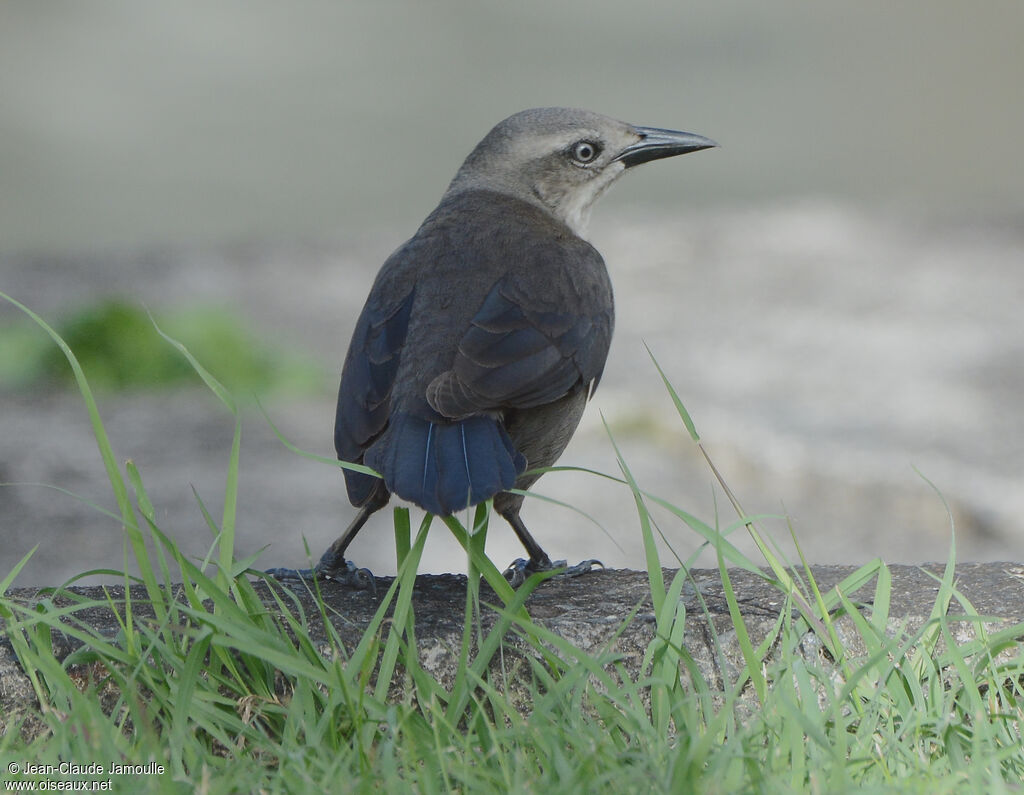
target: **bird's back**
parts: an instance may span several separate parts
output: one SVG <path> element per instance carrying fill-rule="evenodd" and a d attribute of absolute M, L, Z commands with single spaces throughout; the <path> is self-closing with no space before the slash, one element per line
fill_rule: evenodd
<path fill-rule="evenodd" d="M 512 487 L 527 464 L 503 425 L 504 415 L 550 404 L 597 382 L 607 355 L 613 320 L 611 285 L 600 254 L 562 223 L 531 204 L 501 193 L 473 190 L 446 196 L 416 234 L 387 260 L 378 275 L 356 327 L 342 374 L 335 434 L 337 453 L 342 460 L 365 463 L 381 472 L 388 490 L 437 514 L 448 514 Z M 361 506 L 379 484 L 371 476 L 345 471 L 350 500 Z"/>

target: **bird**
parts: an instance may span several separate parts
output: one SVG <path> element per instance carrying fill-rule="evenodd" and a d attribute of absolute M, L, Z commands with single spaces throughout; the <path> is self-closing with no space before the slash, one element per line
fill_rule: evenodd
<path fill-rule="evenodd" d="M 334 438 L 338 460 L 368 467 L 380 475 L 344 468 L 348 499 L 360 511 L 314 567 L 312 574 L 362 587 L 370 573 L 345 558 L 346 549 L 371 515 L 396 496 L 437 516 L 448 516 L 492 498 L 494 511 L 507 521 L 527 552 L 504 572 L 514 586 L 531 574 L 561 568 L 570 576 L 585 573 L 600 562 L 590 559 L 572 567 L 551 560 L 519 516 L 526 490 L 561 456 L 602 376 L 613 332 L 614 311 L 611 281 L 602 256 L 585 238 L 592 205 L 626 170 L 643 163 L 715 147 L 715 141 L 693 133 L 630 124 L 583 109 L 547 107 L 519 111 L 494 126 L 465 159 L 438 203 L 413 236 L 383 262 L 355 327 L 341 373 Z"/>

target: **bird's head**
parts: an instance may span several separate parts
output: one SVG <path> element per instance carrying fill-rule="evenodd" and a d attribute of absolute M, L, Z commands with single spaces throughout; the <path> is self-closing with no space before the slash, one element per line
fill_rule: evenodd
<path fill-rule="evenodd" d="M 588 111 L 568 108 L 539 108 L 521 111 L 507 118 L 494 127 L 466 159 L 448 189 L 448 194 L 471 189 L 484 189 L 509 194 L 543 207 L 581 236 L 585 233 L 590 210 L 597 198 L 628 168 L 647 161 L 688 153 L 716 146 L 710 139 L 691 133 L 633 125 Z"/>

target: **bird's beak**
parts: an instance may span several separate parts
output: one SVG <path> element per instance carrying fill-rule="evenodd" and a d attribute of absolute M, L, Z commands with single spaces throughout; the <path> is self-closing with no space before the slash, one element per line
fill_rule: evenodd
<path fill-rule="evenodd" d="M 625 149 L 614 159 L 624 163 L 627 168 L 649 161 L 693 152 L 717 146 L 716 142 L 703 136 L 692 133 L 649 127 L 634 127 L 635 131 L 641 136 L 641 140 Z"/>

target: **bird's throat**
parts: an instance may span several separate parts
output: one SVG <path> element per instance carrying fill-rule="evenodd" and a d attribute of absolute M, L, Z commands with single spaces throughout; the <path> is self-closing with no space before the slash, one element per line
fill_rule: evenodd
<path fill-rule="evenodd" d="M 588 231 L 591 210 L 597 200 L 625 170 L 625 166 L 620 163 L 616 163 L 609 166 L 590 181 L 580 186 L 574 186 L 573 191 L 542 196 L 550 210 L 578 236 L 586 240 Z"/>

